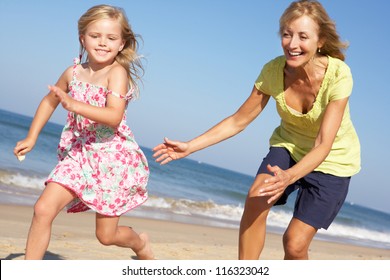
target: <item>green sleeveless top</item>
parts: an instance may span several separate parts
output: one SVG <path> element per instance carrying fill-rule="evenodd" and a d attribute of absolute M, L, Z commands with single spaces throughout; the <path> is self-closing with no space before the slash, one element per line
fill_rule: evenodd
<path fill-rule="evenodd" d="M 306 114 L 296 114 L 292 109 L 287 106 L 284 96 L 284 68 L 286 60 L 284 56 L 279 56 L 266 64 L 263 68 L 255 83 L 256 88 L 265 94 L 272 96 L 275 100 L 278 113 L 281 118 L 281 123 L 274 131 L 270 139 L 270 146 L 283 147 L 289 151 L 293 159 L 297 162 L 311 150 L 314 145 L 322 120 L 326 107 L 329 102 L 350 96 L 352 91 L 353 81 L 350 69 L 344 62 L 336 58 L 328 57 L 329 60 L 325 75 L 312 109 Z M 350 118 L 350 113 L 349 104 L 347 104 L 340 128 L 328 156 L 315 170 L 341 177 L 349 177 L 359 172 L 360 168 L 360 144 L 357 134 Z"/>

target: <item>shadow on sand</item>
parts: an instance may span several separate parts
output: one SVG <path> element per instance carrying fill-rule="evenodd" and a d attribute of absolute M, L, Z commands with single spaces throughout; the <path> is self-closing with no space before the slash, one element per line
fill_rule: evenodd
<path fill-rule="evenodd" d="M 64 260 L 64 258 L 60 255 L 53 253 L 49 251 L 47 251 L 44 256 L 43 260 Z M 18 258 L 25 255 L 23 254 L 25 253 L 14 253 L 10 254 L 4 258 L 1 258 L 1 260 L 13 260 Z"/>

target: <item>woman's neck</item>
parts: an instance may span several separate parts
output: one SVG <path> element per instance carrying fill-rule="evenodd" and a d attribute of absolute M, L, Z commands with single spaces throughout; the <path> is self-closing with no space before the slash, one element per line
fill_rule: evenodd
<path fill-rule="evenodd" d="M 289 77 L 291 81 L 295 81 L 298 83 L 306 83 L 311 84 L 323 79 L 325 72 L 327 67 L 328 61 L 327 57 L 323 56 L 316 56 L 305 64 L 300 67 L 293 68 L 286 65 L 284 71 L 285 75 Z"/>

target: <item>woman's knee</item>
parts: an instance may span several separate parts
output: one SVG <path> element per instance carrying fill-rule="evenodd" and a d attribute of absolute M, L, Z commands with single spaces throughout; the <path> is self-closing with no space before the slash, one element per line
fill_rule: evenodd
<path fill-rule="evenodd" d="M 293 259 L 299 258 L 302 254 L 307 253 L 306 245 L 299 239 L 293 236 L 292 236 L 286 232 L 283 236 L 283 245 L 286 256 L 288 256 Z"/>
<path fill-rule="evenodd" d="M 265 183 L 264 182 L 267 177 L 269 177 L 269 175 L 267 174 L 261 174 L 257 175 L 253 183 L 248 192 L 248 197 L 257 197 L 259 196 L 259 192 L 262 187 L 264 187 Z"/>
<path fill-rule="evenodd" d="M 283 245 L 285 253 L 285 259 L 308 259 L 308 252 L 311 241 L 315 233 L 306 233 L 303 231 L 299 232 L 295 231 L 287 230 L 283 236 Z"/>
<path fill-rule="evenodd" d="M 264 181 L 269 175 L 265 174 L 261 174 L 256 177 L 256 178 L 249 190 L 247 196 L 245 206 L 246 210 L 252 211 L 257 210 L 256 212 L 260 210 L 262 211 L 270 209 L 272 205 L 268 204 L 267 199 L 269 198 L 260 196 L 259 193 L 260 189 L 264 187 L 265 185 Z"/>

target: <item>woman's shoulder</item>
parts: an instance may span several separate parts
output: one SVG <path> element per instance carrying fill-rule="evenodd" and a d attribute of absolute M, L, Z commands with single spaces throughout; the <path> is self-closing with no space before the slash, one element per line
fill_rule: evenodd
<path fill-rule="evenodd" d="M 263 67 L 255 83 L 256 88 L 266 94 L 274 96 L 276 94 L 281 92 L 283 87 L 283 70 L 285 63 L 285 56 L 278 56 L 267 62 Z"/>
<path fill-rule="evenodd" d="M 278 56 L 268 61 L 264 66 L 265 67 L 278 67 L 282 66 L 284 67 L 286 60 L 286 59 L 284 55 L 279 55 L 281 56 Z"/>
<path fill-rule="evenodd" d="M 353 84 L 353 79 L 351 71 L 348 65 L 343 61 L 337 58 L 332 57 L 328 56 L 328 66 L 327 70 L 326 75 L 323 82 L 323 88 L 329 88 L 333 90 L 329 91 L 330 96 L 330 100 L 335 100 L 343 98 L 351 95 Z"/>
<path fill-rule="evenodd" d="M 275 75 L 279 73 L 279 71 L 283 71 L 283 70 L 285 63 L 286 60 L 284 55 L 282 55 L 274 58 L 265 63 L 262 68 L 262 74 L 265 75 L 271 74 Z"/>
<path fill-rule="evenodd" d="M 328 56 L 328 68 L 329 68 L 335 71 L 335 73 L 343 72 L 347 72 L 347 73 L 351 71 L 349 65 L 344 61 L 334 57 Z"/>
<path fill-rule="evenodd" d="M 352 85 L 353 83 L 353 78 L 351 70 L 347 63 L 340 59 L 329 56 L 328 57 L 328 66 L 326 72 L 325 80 L 324 84 L 327 83 L 331 85 L 332 84 L 336 84 L 340 81 L 344 81 L 344 83 L 347 82 L 347 83 Z"/>

